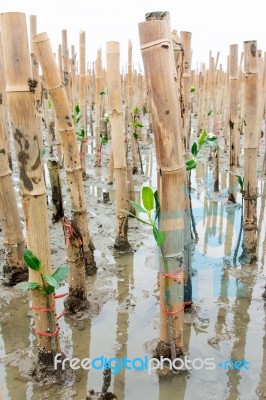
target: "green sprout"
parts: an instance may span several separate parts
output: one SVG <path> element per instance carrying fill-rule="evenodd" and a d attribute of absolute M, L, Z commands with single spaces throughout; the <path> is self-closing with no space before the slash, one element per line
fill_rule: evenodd
<path fill-rule="evenodd" d="M 40 260 L 34 255 L 31 250 L 25 249 L 24 252 L 24 259 L 29 268 L 35 271 L 40 273 L 42 281 L 42 284 L 38 282 L 22 282 L 17 285 L 18 288 L 25 290 L 31 290 L 38 289 L 43 295 L 47 296 L 50 294 L 55 292 L 55 289 L 58 289 L 60 286 L 60 282 L 65 279 L 68 274 L 71 268 L 67 265 L 62 266 L 56 269 L 56 270 L 52 275 L 43 273 Z"/>

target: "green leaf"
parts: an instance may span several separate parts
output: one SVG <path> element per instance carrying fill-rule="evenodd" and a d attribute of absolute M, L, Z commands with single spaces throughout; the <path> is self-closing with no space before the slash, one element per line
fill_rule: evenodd
<path fill-rule="evenodd" d="M 52 276 L 57 282 L 61 282 L 62 280 L 66 278 L 70 271 L 70 267 L 67 265 L 63 265 L 65 266 L 58 267 L 54 273 L 53 272 Z"/>
<path fill-rule="evenodd" d="M 46 152 L 44 148 L 40 150 L 40 157 L 42 158 L 45 154 Z"/>
<path fill-rule="evenodd" d="M 30 268 L 36 271 L 39 271 L 40 269 L 40 260 L 35 256 L 33 254 L 30 250 L 26 249 L 24 249 L 24 254 L 23 252 L 24 259 L 28 266 Z"/>
<path fill-rule="evenodd" d="M 190 86 L 190 93 L 192 93 L 196 91 L 196 90 L 195 86 Z"/>
<path fill-rule="evenodd" d="M 51 100 L 49 98 L 48 103 L 48 107 L 50 110 L 53 106 L 53 104 Z"/>
<path fill-rule="evenodd" d="M 16 285 L 16 289 L 17 288 L 24 290 L 29 290 L 38 289 L 40 286 L 40 284 L 36 282 L 20 282 L 20 283 Z"/>
<path fill-rule="evenodd" d="M 198 152 L 198 147 L 196 142 L 195 141 L 192 145 L 191 150 L 192 155 L 195 157 L 197 156 Z"/>
<path fill-rule="evenodd" d="M 154 196 L 153 191 L 150 187 L 144 186 L 142 189 L 142 198 L 143 204 L 147 211 L 149 211 L 153 210 L 154 206 Z"/>
<path fill-rule="evenodd" d="M 158 218 L 160 211 L 160 204 L 158 195 L 158 191 L 156 190 L 154 193 L 155 205 L 156 209 L 155 220 Z"/>
<path fill-rule="evenodd" d="M 244 178 L 242 178 L 242 177 L 237 175 L 238 181 L 241 191 L 245 190 L 244 189 Z"/>
<path fill-rule="evenodd" d="M 196 168 L 196 164 L 195 160 L 187 160 L 186 163 L 186 170 L 188 171 L 193 169 Z"/>
<path fill-rule="evenodd" d="M 133 135 L 136 140 L 138 139 L 138 134 L 134 132 Z"/>
<path fill-rule="evenodd" d="M 106 92 L 102 91 L 100 93 L 101 96 L 106 95 Z"/>
<path fill-rule="evenodd" d="M 143 128 L 145 126 L 139 123 L 137 123 L 136 126 L 140 128 Z"/>
<path fill-rule="evenodd" d="M 77 139 L 78 141 L 82 141 L 84 138 L 85 137 L 81 135 L 77 135 Z"/>
<path fill-rule="evenodd" d="M 164 231 L 159 231 L 159 234 L 157 238 L 157 244 L 160 248 L 164 243 L 166 238 L 166 235 Z"/>
<path fill-rule="evenodd" d="M 78 124 L 80 121 L 82 117 L 81 113 L 80 115 L 78 115 L 76 119 L 75 124 Z"/>
<path fill-rule="evenodd" d="M 57 289 L 58 288 L 60 287 L 59 282 L 52 276 L 47 274 L 43 274 L 43 276 L 47 283 Z"/>
<path fill-rule="evenodd" d="M 134 214 L 130 212 L 127 210 L 120 210 L 122 211 L 134 218 L 135 218 L 139 221 L 147 225 L 152 226 L 153 226 L 153 225 L 146 221 L 145 221 Z"/>
<path fill-rule="evenodd" d="M 134 208 L 137 212 L 142 213 L 146 213 L 146 210 L 140 205 L 133 201 L 129 200 L 129 202 Z"/>
<path fill-rule="evenodd" d="M 44 287 L 40 287 L 39 290 L 41 294 L 46 296 L 47 294 L 47 293 Z"/>
<path fill-rule="evenodd" d="M 139 109 L 136 105 L 133 109 L 133 113 L 134 115 L 138 115 L 139 113 Z"/>
<path fill-rule="evenodd" d="M 55 287 L 54 287 L 50 285 L 46 287 L 45 288 L 45 293 L 48 295 L 55 292 Z"/>
<path fill-rule="evenodd" d="M 207 115 L 210 116 L 212 114 L 212 110 L 210 110 Z"/>
<path fill-rule="evenodd" d="M 153 226 L 153 233 L 156 243 L 157 243 L 159 235 L 159 232 L 156 226 Z"/>
<path fill-rule="evenodd" d="M 198 140 L 199 147 L 200 145 L 201 147 L 204 142 L 207 136 L 207 133 L 205 129 L 204 129 L 200 135 L 199 139 Z"/>
<path fill-rule="evenodd" d="M 215 136 L 208 136 L 207 139 L 207 141 L 212 141 L 210 142 L 215 141 L 217 140 L 217 137 Z"/>
<path fill-rule="evenodd" d="M 76 104 L 75 109 L 76 114 L 79 114 L 80 113 L 80 109 L 78 104 L 77 106 Z"/>

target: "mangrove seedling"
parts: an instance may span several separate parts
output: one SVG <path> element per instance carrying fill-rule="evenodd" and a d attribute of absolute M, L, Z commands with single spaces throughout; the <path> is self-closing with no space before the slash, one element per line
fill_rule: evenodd
<path fill-rule="evenodd" d="M 18 288 L 25 290 L 31 290 L 38 289 L 43 295 L 47 296 L 52 293 L 54 293 L 56 289 L 60 288 L 60 282 L 64 280 L 67 276 L 70 269 L 68 265 L 65 265 L 58 268 L 56 270 L 52 275 L 43 273 L 40 260 L 28 249 L 24 249 L 24 259 L 29 268 L 35 271 L 40 273 L 42 283 L 36 282 L 22 282 L 17 285 Z"/>
<path fill-rule="evenodd" d="M 207 147 L 209 146 L 217 148 L 217 138 L 214 134 L 210 133 L 207 133 L 205 129 L 201 132 L 201 133 L 197 141 L 194 141 L 191 147 L 191 153 L 193 157 L 192 159 L 188 160 L 186 160 L 186 170 L 188 171 L 196 168 L 197 162 L 197 157 L 199 152 L 202 147 Z"/>

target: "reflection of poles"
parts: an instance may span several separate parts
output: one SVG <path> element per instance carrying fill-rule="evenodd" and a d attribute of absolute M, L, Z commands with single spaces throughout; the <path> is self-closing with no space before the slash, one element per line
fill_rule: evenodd
<path fill-rule="evenodd" d="M 29 337 L 30 333 L 28 319 L 20 317 L 27 314 L 28 310 L 28 302 L 24 303 L 16 298 L 11 300 L 9 304 L 5 306 L 4 310 L 7 315 L 10 314 L 10 319 L 1 322 L 1 327 L 0 332 L 4 345 L 4 351 L 6 356 L 7 356 L 19 350 L 23 354 L 27 349 L 29 345 Z M 10 362 L 5 365 L 4 369 L 6 374 L 3 390 L 4 395 L 3 400 L 8 399 L 26 399 L 26 395 L 28 383 L 20 379 L 19 389 L 17 383 L 17 372 L 14 373 L 14 366 L 10 366 Z M 0 387 L 0 400 L 1 398 L 1 385 Z"/>
<path fill-rule="evenodd" d="M 217 313 L 217 320 L 215 324 L 215 330 L 216 334 L 222 334 L 225 326 L 226 328 L 226 319 L 227 309 L 226 305 L 228 305 L 229 301 L 228 297 L 229 275 L 228 267 L 223 267 L 222 275 L 221 280 L 220 292 L 218 300 L 219 307 Z M 227 213 L 226 224 L 226 230 L 224 246 L 224 255 L 230 255 L 232 250 L 232 240 L 234 227 L 235 213 L 234 209 L 233 212 Z"/>
<path fill-rule="evenodd" d="M 118 306 L 120 309 L 117 314 L 116 333 L 116 344 L 117 348 L 115 357 L 119 359 L 127 355 L 127 343 L 128 339 L 129 319 L 129 313 L 128 308 L 131 305 L 126 302 L 129 298 L 130 294 L 134 288 L 134 281 L 133 268 L 134 254 L 129 254 L 121 258 L 121 264 L 126 265 L 118 276 L 124 279 L 118 279 L 117 285 L 118 299 Z M 125 396 L 125 369 L 121 369 L 114 377 L 114 389 L 113 391 L 117 396 L 119 400 L 124 400 Z"/>
<path fill-rule="evenodd" d="M 248 311 L 252 298 L 253 288 L 257 274 L 253 273 L 249 278 L 248 282 L 248 286 L 246 285 L 247 293 L 243 294 L 243 287 L 240 285 L 237 289 L 236 299 L 234 307 L 234 331 L 235 339 L 231 353 L 231 356 L 229 357 L 233 362 L 237 360 L 245 360 L 245 351 L 246 339 L 248 327 L 250 320 L 250 316 Z M 241 378 L 240 370 L 234 369 L 229 369 L 227 373 L 229 381 L 227 385 L 230 389 L 228 399 L 239 398 L 240 394 L 238 388 Z"/>
<path fill-rule="evenodd" d="M 262 364 L 260 374 L 260 378 L 256 391 L 257 394 L 259 395 L 264 392 L 265 392 L 266 384 L 266 379 L 265 381 L 266 373 L 266 324 L 264 324 L 264 334 L 262 348 L 263 349 Z M 266 314 L 264 318 L 265 320 L 266 316 Z M 264 309 L 266 312 L 265 306 Z"/>

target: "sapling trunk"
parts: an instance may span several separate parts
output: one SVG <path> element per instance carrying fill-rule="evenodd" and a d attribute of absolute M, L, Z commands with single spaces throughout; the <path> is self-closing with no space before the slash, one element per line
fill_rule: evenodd
<path fill-rule="evenodd" d="M 155 354 L 173 357 L 183 350 L 183 271 L 183 260 L 184 238 L 183 232 L 184 226 L 184 213 L 186 206 L 186 173 L 182 147 L 182 135 L 180 121 L 180 108 L 177 90 L 174 83 L 177 78 L 174 63 L 169 16 L 168 12 L 153 12 L 146 15 L 146 21 L 139 24 L 140 43 L 150 103 L 154 134 L 158 173 L 158 191 L 161 208 L 159 224 L 160 230 L 165 232 L 166 239 L 162 247 L 162 254 L 160 260 L 161 277 L 160 282 L 160 341 Z M 176 352 L 171 351 L 172 340 L 174 341 Z"/>
<path fill-rule="evenodd" d="M 4 240 L 3 242 L 5 250 L 5 260 L 3 268 L 4 278 L 3 284 L 7 286 L 12 286 L 20 282 L 28 279 L 28 269 L 24 262 L 23 253 L 25 245 L 17 202 L 17 201 L 11 177 L 11 171 L 9 167 L 8 154 L 6 149 L 3 125 L 0 118 L 0 219 Z"/>
<path fill-rule="evenodd" d="M 82 176 L 82 172 L 78 150 L 75 128 L 71 118 L 71 111 L 67 100 L 65 88 L 63 87 L 59 70 L 55 62 L 50 42 L 47 33 L 34 35 L 33 39 L 36 46 L 36 53 L 40 63 L 46 83 L 56 114 L 64 152 L 64 159 L 68 185 L 70 192 L 71 210 L 73 218 L 76 221 L 78 228 L 82 234 L 84 254 L 87 275 L 92 275 L 96 273 L 96 266 L 93 253 L 94 247 L 89 234 L 88 225 L 87 207 L 86 205 L 84 191 Z"/>
<path fill-rule="evenodd" d="M 127 168 L 124 142 L 122 105 L 121 86 L 119 60 L 120 55 L 118 42 L 107 42 L 107 47 L 106 51 L 107 57 L 107 85 L 109 108 L 109 112 L 111 128 L 112 142 L 112 148 L 114 160 L 114 171 L 116 186 L 116 236 L 114 248 L 119 251 L 127 251 L 131 249 L 127 236 L 128 224 L 128 216 L 124 211 L 127 207 L 127 198 L 128 194 L 127 185 Z"/>
<path fill-rule="evenodd" d="M 258 135 L 257 115 L 258 105 L 258 82 L 257 41 L 248 41 L 244 43 L 244 119 L 245 123 L 244 134 L 244 224 L 243 253 L 239 260 L 249 264 L 255 262 L 257 259 L 256 253 L 257 249 L 257 157 Z"/>
<path fill-rule="evenodd" d="M 51 274 L 51 260 L 49 239 L 48 218 L 46 204 L 46 193 L 40 159 L 40 148 L 37 140 L 34 97 L 34 93 L 31 84 L 31 74 L 25 14 L 21 13 L 3 13 L 1 17 L 1 29 L 3 41 L 3 56 L 6 69 L 6 89 L 10 115 L 13 126 L 15 147 L 18 164 L 20 180 L 20 193 L 25 219 L 26 237 L 27 247 L 40 261 L 43 273 Z M 38 359 L 47 364 L 51 364 L 55 353 L 59 351 L 58 332 L 54 307 L 54 294 L 44 295 L 37 289 L 30 291 L 35 320 L 35 331 L 37 336 L 38 350 Z M 40 273 L 30 269 L 29 274 L 29 281 L 44 285 Z"/>

